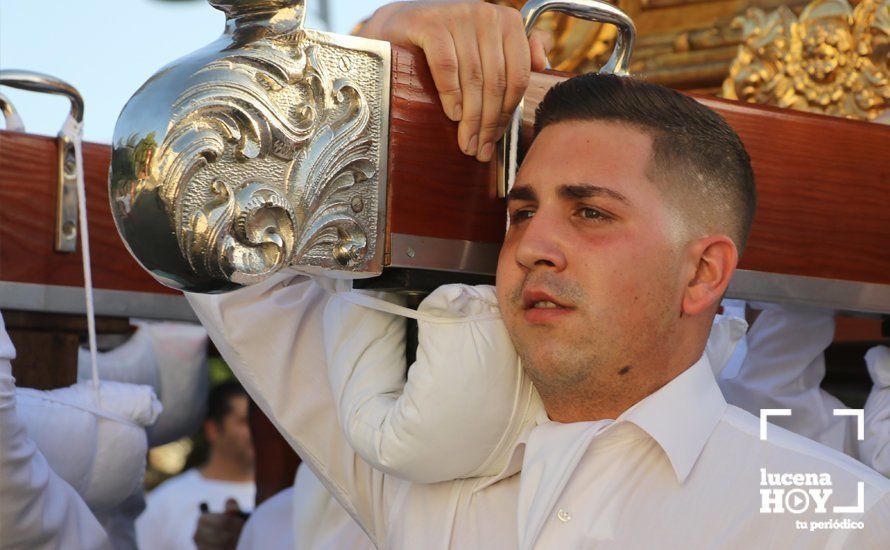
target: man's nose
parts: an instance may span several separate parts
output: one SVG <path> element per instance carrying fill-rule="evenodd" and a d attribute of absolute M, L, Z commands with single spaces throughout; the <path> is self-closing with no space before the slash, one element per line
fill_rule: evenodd
<path fill-rule="evenodd" d="M 552 219 L 552 217 L 539 211 L 529 220 L 520 238 L 516 251 L 516 259 L 519 264 L 529 270 L 548 268 L 560 271 L 566 267 L 565 245 L 561 228 L 557 220 Z"/>

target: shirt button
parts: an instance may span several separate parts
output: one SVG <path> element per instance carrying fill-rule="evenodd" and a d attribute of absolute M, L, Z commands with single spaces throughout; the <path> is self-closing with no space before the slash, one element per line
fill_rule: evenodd
<path fill-rule="evenodd" d="M 563 509 L 559 509 L 556 515 L 559 520 L 564 523 L 570 521 L 571 519 L 571 514 L 567 511 Z"/>

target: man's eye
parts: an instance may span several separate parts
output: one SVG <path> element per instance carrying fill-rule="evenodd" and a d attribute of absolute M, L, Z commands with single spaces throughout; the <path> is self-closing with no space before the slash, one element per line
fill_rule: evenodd
<path fill-rule="evenodd" d="M 529 219 L 534 216 L 534 210 L 520 210 L 516 211 L 511 214 L 510 219 L 511 224 L 516 224 L 520 223 Z"/>
<path fill-rule="evenodd" d="M 578 210 L 579 215 L 586 219 L 599 220 L 606 220 L 610 217 L 599 210 L 593 208 L 587 207 L 583 207 Z"/>

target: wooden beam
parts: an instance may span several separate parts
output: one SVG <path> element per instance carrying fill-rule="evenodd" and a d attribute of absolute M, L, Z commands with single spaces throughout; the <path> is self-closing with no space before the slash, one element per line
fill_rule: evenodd
<path fill-rule="evenodd" d="M 83 287 L 83 270 L 79 245 L 76 253 L 59 253 L 54 251 L 55 209 L 57 190 L 57 140 L 51 137 L 4 131 L 0 131 L 0 237 L 0 281 L 79 287 Z M 118 235 L 111 216 L 107 188 L 108 171 L 111 155 L 110 146 L 84 142 L 83 154 L 94 284 L 95 288 L 163 293 L 175 293 L 158 283 L 142 269 L 127 251 Z"/>
<path fill-rule="evenodd" d="M 890 285 L 890 208 L 890 172 L 886 158 L 890 147 L 890 126 L 698 96 L 692 96 L 725 117 L 741 137 L 751 157 L 757 181 L 759 204 L 753 230 L 740 266 L 747 270 Z M 393 48 L 393 99 L 390 156 L 390 200 L 389 225 L 391 232 L 493 243 L 501 241 L 504 227 L 504 203 L 496 197 L 493 165 L 482 167 L 456 149 L 456 126 L 442 114 L 434 87 L 423 60 L 417 52 Z M 570 74 L 535 74 L 526 97 L 523 134 L 526 145 L 530 136 L 534 110 L 548 89 Z"/>

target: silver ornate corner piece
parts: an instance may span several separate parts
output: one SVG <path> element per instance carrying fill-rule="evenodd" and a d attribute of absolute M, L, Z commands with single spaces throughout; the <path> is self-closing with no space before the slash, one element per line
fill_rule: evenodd
<path fill-rule="evenodd" d="M 386 168 L 389 106 L 390 50 L 389 43 L 323 33 L 303 28 L 304 1 L 271 1 L 215 0 L 210 3 L 227 13 L 226 31 L 218 41 L 160 70 L 127 102 L 115 130 L 110 185 L 112 209 L 121 236 L 138 261 L 165 285 L 184 290 L 211 292 L 257 282 L 288 266 L 306 271 L 335 270 L 357 278 L 382 272 L 386 205 Z"/>

